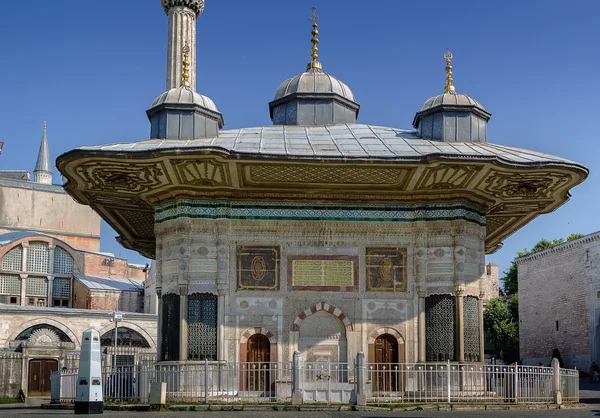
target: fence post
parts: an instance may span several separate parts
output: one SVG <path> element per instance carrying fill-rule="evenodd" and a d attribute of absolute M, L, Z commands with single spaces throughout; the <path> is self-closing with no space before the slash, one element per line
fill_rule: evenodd
<path fill-rule="evenodd" d="M 562 404 L 561 384 L 560 377 L 560 366 L 559 362 L 557 358 L 553 358 L 551 364 L 553 371 L 553 383 L 554 403 L 558 405 Z"/>
<path fill-rule="evenodd" d="M 514 386 L 514 398 L 515 404 L 519 404 L 519 367 L 518 363 L 515 362 L 515 367 Z"/>
<path fill-rule="evenodd" d="M 293 353 L 292 376 L 292 405 L 298 405 L 303 403 L 303 391 L 301 387 L 302 378 L 303 360 L 298 350 Z"/>
<path fill-rule="evenodd" d="M 447 360 L 447 402 L 450 403 L 451 401 L 451 369 L 450 360 Z"/>
<path fill-rule="evenodd" d="M 366 406 L 366 369 L 365 356 L 363 352 L 358 352 L 355 361 L 355 383 L 356 395 L 355 404 L 358 406 Z"/>

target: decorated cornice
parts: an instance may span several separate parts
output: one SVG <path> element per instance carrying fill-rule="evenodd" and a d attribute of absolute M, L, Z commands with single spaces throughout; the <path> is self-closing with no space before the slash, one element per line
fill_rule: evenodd
<path fill-rule="evenodd" d="M 120 235 L 119 241 L 127 247 L 153 259 L 155 252 L 154 217 L 156 208 L 178 200 L 196 200 L 236 205 L 232 202 L 288 202 L 296 204 L 341 204 L 353 206 L 371 205 L 442 204 L 465 202 L 485 213 L 487 228 L 486 252 L 490 253 L 501 247 L 501 241 L 542 213 L 550 213 L 569 199 L 569 190 L 583 181 L 588 173 L 584 166 L 553 160 L 526 163 L 508 162 L 502 158 L 472 155 L 460 157 L 425 156 L 420 160 L 357 158 L 350 161 L 337 159 L 272 157 L 237 154 L 218 149 L 206 148 L 180 152 L 168 151 L 112 152 L 108 150 L 75 150 L 58 157 L 57 166 L 68 181 L 65 188 L 79 203 L 92 206 Z"/>

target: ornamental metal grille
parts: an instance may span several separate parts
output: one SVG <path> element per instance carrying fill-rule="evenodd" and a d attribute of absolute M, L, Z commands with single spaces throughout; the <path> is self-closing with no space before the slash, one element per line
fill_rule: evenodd
<path fill-rule="evenodd" d="M 63 275 L 68 275 L 72 274 L 73 266 L 73 259 L 68 252 L 63 249 L 57 246 L 54 251 L 54 274 Z"/>
<path fill-rule="evenodd" d="M 217 360 L 217 307 L 218 299 L 217 295 L 206 293 L 194 293 L 188 296 L 188 360 L 202 360 L 206 359 L 213 360 Z"/>
<path fill-rule="evenodd" d="M 30 272 L 45 273 L 49 273 L 49 248 L 47 243 L 43 242 L 31 242 L 28 249 L 27 254 L 27 266 L 26 271 Z"/>
<path fill-rule="evenodd" d="M 6 253 L 2 259 L 2 269 L 5 270 L 18 271 L 22 271 L 22 264 L 23 248 L 20 244 L 19 246 L 15 247 Z"/>
<path fill-rule="evenodd" d="M 55 298 L 71 298 L 71 278 L 62 278 L 58 277 L 53 279 L 53 283 L 52 296 Z"/>
<path fill-rule="evenodd" d="M 117 347 L 127 347 L 146 348 L 150 348 L 150 344 L 148 342 L 141 334 L 136 331 L 126 327 L 118 327 L 117 332 Z M 100 339 L 102 347 L 114 347 L 114 341 L 115 333 L 113 329 L 103 334 Z"/>
<path fill-rule="evenodd" d="M 179 341 L 180 319 L 180 299 L 179 295 L 173 294 L 168 294 L 163 296 L 162 297 L 162 306 L 161 351 L 161 360 L 169 361 L 170 360 L 179 360 Z"/>
<path fill-rule="evenodd" d="M 46 297 L 48 292 L 48 280 L 44 277 L 29 276 L 26 280 L 26 296 L 35 296 Z"/>
<path fill-rule="evenodd" d="M 7 295 L 21 295 L 21 281 L 19 276 L 17 275 L 4 274 L 0 274 L 0 294 Z"/>
<path fill-rule="evenodd" d="M 472 296 L 468 296 L 464 298 L 463 306 L 464 326 L 464 355 L 465 361 L 469 361 L 480 362 L 480 333 L 479 310 L 479 303 L 478 298 Z"/>
<path fill-rule="evenodd" d="M 455 360 L 455 300 L 453 296 L 447 295 L 433 295 L 427 297 L 425 301 L 426 333 L 426 357 L 427 361 L 436 361 Z"/>

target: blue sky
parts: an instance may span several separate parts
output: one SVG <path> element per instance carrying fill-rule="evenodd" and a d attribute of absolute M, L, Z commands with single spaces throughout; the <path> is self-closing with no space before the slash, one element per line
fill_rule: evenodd
<path fill-rule="evenodd" d="M 541 238 L 565 237 L 572 232 L 590 233 L 600 230 L 600 218 L 594 216 L 600 202 L 598 194 L 600 71 L 600 1 L 421 1 L 375 0 L 371 2 L 352 0 L 329 0 L 316 3 L 320 17 L 320 60 L 325 70 L 351 86 L 361 106 L 359 122 L 410 129 L 412 119 L 426 99 L 442 92 L 444 81 L 444 52 L 447 47 L 452 50 L 456 90 L 478 99 L 493 115 L 488 127 L 488 142 L 554 154 L 586 165 L 592 171 L 587 181 L 572 191 L 572 199 L 552 214 L 542 216 L 506 240 L 503 248 L 488 258 L 505 270 L 517 251 L 532 246 Z M 158 0 L 84 1 L 64 0 L 32 0 L 25 2 L 5 2 L 0 10 L 0 82 L 3 98 L 0 102 L 0 140 L 5 142 L 0 169 L 34 169 L 44 119 L 48 121 L 48 136 L 52 159 L 74 147 L 148 139 L 150 126 L 144 112 L 165 87 L 167 20 Z M 198 91 L 212 98 L 224 115 L 226 129 L 271 124 L 267 105 L 280 82 L 303 71 L 310 55 L 310 1 L 300 0 L 206 0 L 206 8 L 198 23 Z M 119 246 L 110 227 L 103 225 L 102 249 L 141 263 L 142 257 Z"/>

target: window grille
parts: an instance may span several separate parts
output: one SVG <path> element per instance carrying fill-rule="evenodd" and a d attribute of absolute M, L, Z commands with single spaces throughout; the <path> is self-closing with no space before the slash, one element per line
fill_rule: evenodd
<path fill-rule="evenodd" d="M 465 361 L 469 361 L 480 362 L 480 333 L 479 310 L 479 303 L 478 298 L 471 296 L 465 296 L 463 304 L 464 328 L 464 351 Z"/>
<path fill-rule="evenodd" d="M 71 298 L 71 278 L 62 278 L 58 277 L 53 279 L 53 283 L 52 296 L 55 298 Z"/>
<path fill-rule="evenodd" d="M 18 271 L 22 271 L 22 265 L 23 247 L 20 245 L 15 247 L 9 251 L 5 254 L 2 260 L 2 270 Z"/>
<path fill-rule="evenodd" d="M 68 275 L 72 274 L 73 266 L 73 259 L 68 252 L 63 249 L 57 246 L 54 251 L 54 274 L 61 275 Z"/>
<path fill-rule="evenodd" d="M 21 295 L 21 281 L 19 276 L 17 275 L 4 274 L 0 274 L 0 294 L 7 295 Z"/>
<path fill-rule="evenodd" d="M 162 297 L 162 321 L 161 338 L 162 342 L 161 346 L 162 350 L 161 356 L 161 360 L 179 360 L 179 341 L 180 319 L 180 299 L 179 295 L 173 294 L 167 294 Z"/>
<path fill-rule="evenodd" d="M 39 296 L 46 297 L 48 290 L 48 283 L 46 278 L 44 277 L 29 276 L 26 280 L 26 296 Z"/>
<path fill-rule="evenodd" d="M 425 301 L 426 333 L 426 357 L 427 361 L 438 361 L 455 360 L 455 300 L 453 296 L 449 295 L 433 295 L 427 297 Z"/>
<path fill-rule="evenodd" d="M 212 360 L 216 360 L 217 356 L 217 295 L 206 293 L 194 293 L 188 296 L 188 360 L 202 360 L 207 359 Z"/>
<path fill-rule="evenodd" d="M 27 272 L 48 273 L 49 271 L 49 248 L 47 243 L 43 242 L 31 242 L 28 249 L 27 254 Z"/>

